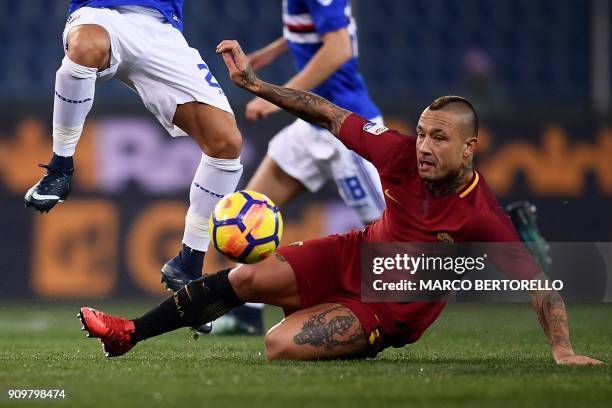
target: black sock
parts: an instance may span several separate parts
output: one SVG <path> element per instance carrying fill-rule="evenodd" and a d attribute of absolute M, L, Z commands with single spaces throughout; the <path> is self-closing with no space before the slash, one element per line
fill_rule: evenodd
<path fill-rule="evenodd" d="M 69 171 L 73 170 L 73 156 L 68 156 L 66 157 L 57 155 L 54 153 L 48 165 L 54 170 Z"/>
<path fill-rule="evenodd" d="M 184 244 L 180 253 L 180 258 L 183 269 L 187 273 L 192 276 L 198 274 L 196 275 L 201 275 L 202 273 L 203 264 L 205 252 L 194 249 Z"/>
<path fill-rule="evenodd" d="M 133 343 L 184 327 L 197 326 L 214 320 L 228 312 L 232 309 L 245 303 L 238 298 L 231 285 L 228 276 L 231 269 L 226 269 L 210 275 L 194 280 L 156 307 L 141 317 L 133 320 L 135 327 L 135 331 L 131 338 Z"/>

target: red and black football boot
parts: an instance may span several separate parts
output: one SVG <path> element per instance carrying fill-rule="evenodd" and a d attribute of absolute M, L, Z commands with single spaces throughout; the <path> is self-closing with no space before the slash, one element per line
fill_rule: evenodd
<path fill-rule="evenodd" d="M 121 317 L 115 317 L 89 307 L 82 307 L 78 315 L 83 326 L 81 330 L 87 331 L 87 337 L 97 337 L 102 344 L 102 349 L 107 357 L 116 357 L 124 354 L 133 348 L 132 339 L 132 335 L 135 330 L 135 326 L 132 321 Z"/>

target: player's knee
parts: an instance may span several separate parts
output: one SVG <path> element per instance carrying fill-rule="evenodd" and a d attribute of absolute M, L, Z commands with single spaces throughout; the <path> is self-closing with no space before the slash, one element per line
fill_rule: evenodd
<path fill-rule="evenodd" d="M 280 360 L 282 356 L 281 344 L 274 333 L 274 329 L 265 335 L 264 344 L 265 342 L 265 351 L 267 360 L 270 361 Z"/>
<path fill-rule="evenodd" d="M 257 291 L 256 287 L 256 274 L 255 267 L 250 265 L 241 266 L 235 269 L 230 273 L 229 278 L 232 287 L 237 295 L 242 299 L 246 301 L 252 300 Z"/>
<path fill-rule="evenodd" d="M 242 137 L 237 128 L 235 131 L 231 131 L 219 136 L 210 138 L 207 144 L 207 155 L 216 158 L 222 158 L 227 159 L 232 158 L 236 158 L 240 155 L 242 144 Z"/>
<path fill-rule="evenodd" d="M 265 350 L 267 361 L 288 360 L 294 360 L 298 359 L 293 349 L 290 344 L 288 344 L 286 336 L 282 335 L 278 330 L 273 329 L 267 333 L 265 337 Z"/>
<path fill-rule="evenodd" d="M 108 68 L 110 60 L 110 37 L 108 33 L 103 27 L 89 25 L 76 27 L 68 33 L 67 45 L 67 53 L 68 58 L 77 64 L 101 70 Z"/>

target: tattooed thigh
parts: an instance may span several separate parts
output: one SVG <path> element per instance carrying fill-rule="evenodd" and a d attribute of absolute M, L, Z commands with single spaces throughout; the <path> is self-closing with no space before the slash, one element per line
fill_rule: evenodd
<path fill-rule="evenodd" d="M 266 351 L 269 359 L 298 359 L 303 360 L 314 359 L 357 357 L 363 354 L 369 346 L 365 333 L 360 322 L 350 309 L 338 304 L 322 304 L 292 314 L 272 329 L 266 336 Z"/>
<path fill-rule="evenodd" d="M 354 314 L 346 307 L 340 305 L 336 305 L 319 312 L 311 314 L 304 323 L 301 330 L 293 338 L 293 342 L 298 345 L 310 345 L 316 347 L 321 347 L 327 350 L 332 350 L 339 346 L 344 346 L 353 344 L 365 338 L 365 336 L 362 326 Z"/>

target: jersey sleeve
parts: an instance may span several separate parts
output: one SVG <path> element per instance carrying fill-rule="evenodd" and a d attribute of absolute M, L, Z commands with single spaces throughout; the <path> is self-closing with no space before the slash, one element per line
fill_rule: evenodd
<path fill-rule="evenodd" d="M 490 259 L 493 263 L 504 275 L 510 279 L 533 279 L 542 271 L 540 266 L 525 244 L 520 238 L 514 226 L 504 211 L 500 208 L 497 213 L 490 216 L 481 218 L 477 224 L 479 229 L 476 233 L 480 241 L 490 243 L 490 245 L 485 245 Z"/>
<path fill-rule="evenodd" d="M 325 34 L 348 26 L 349 20 L 345 13 L 345 9 L 348 5 L 346 0 L 306 0 L 305 2 L 312 16 L 317 33 L 321 36 Z"/>
<path fill-rule="evenodd" d="M 416 166 L 415 138 L 387 128 L 382 125 L 369 121 L 355 114 L 351 114 L 342 124 L 338 137 L 345 146 L 372 163 L 381 175 L 393 171 L 398 171 Z"/>

